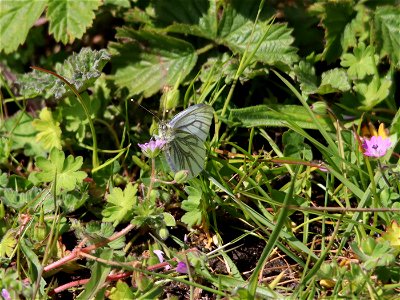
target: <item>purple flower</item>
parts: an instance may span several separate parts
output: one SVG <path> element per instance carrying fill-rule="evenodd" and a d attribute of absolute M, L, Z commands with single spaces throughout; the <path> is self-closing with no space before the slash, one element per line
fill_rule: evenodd
<path fill-rule="evenodd" d="M 5 299 L 3 300 L 11 300 L 11 297 L 9 293 L 6 289 L 3 288 L 1 292 L 1 296 Z"/>
<path fill-rule="evenodd" d="M 391 142 L 389 138 L 384 138 L 381 136 L 373 136 L 369 139 L 364 138 L 363 145 L 362 145 L 364 149 L 364 155 L 377 158 L 384 156 L 389 148 L 391 147 Z"/>
<path fill-rule="evenodd" d="M 164 252 L 160 250 L 153 250 L 153 253 L 156 254 L 156 255 L 158 258 L 161 264 L 162 263 L 164 262 Z M 169 270 L 171 268 L 170 265 L 166 265 L 164 269 L 167 270 Z"/>
<path fill-rule="evenodd" d="M 142 144 L 138 144 L 142 151 L 146 156 L 150 158 L 154 158 L 159 155 L 160 152 L 166 143 L 166 141 L 162 139 L 159 139 L 155 140 L 150 140 L 149 142 Z"/>
<path fill-rule="evenodd" d="M 180 261 L 177 266 L 176 269 L 177 272 L 183 274 L 187 274 L 188 272 L 188 268 L 185 262 Z"/>

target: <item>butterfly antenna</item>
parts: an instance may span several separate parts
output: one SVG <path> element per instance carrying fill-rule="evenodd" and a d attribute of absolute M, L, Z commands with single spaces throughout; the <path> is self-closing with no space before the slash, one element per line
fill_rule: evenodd
<path fill-rule="evenodd" d="M 159 116 L 156 115 L 151 111 L 145 107 L 140 104 L 138 104 L 139 106 L 148 112 L 160 122 L 162 121 L 157 117 Z"/>

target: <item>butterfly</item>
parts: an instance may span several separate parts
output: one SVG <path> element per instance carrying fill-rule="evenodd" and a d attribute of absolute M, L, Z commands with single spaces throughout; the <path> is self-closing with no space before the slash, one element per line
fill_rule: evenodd
<path fill-rule="evenodd" d="M 166 143 L 163 148 L 166 160 L 172 171 L 176 172 L 182 170 L 188 170 L 188 179 L 195 177 L 203 170 L 206 156 L 206 149 L 204 143 L 208 135 L 212 120 L 214 111 L 211 106 L 204 104 L 198 104 L 189 107 L 175 116 L 168 122 L 160 122 L 158 135 L 153 136 L 157 140 L 162 140 Z"/>

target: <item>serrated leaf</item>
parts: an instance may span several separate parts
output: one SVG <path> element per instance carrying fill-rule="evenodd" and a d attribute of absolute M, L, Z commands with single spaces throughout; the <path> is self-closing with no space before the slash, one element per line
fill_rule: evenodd
<path fill-rule="evenodd" d="M 379 242 L 370 237 L 362 241 L 359 246 L 356 242 L 351 243 L 350 245 L 355 254 L 363 261 L 365 269 L 370 270 L 379 266 L 387 266 L 395 261 L 395 257 L 393 249 L 390 246 L 389 242 L 385 241 L 383 242 L 381 241 Z"/>
<path fill-rule="evenodd" d="M 4 51 L 6 53 L 10 53 L 18 48 L 18 46 L 24 43 L 30 29 L 43 12 L 46 6 L 46 1 L 18 0 L 20 1 L 1 1 L 0 18 L 0 51 Z"/>
<path fill-rule="evenodd" d="M 56 41 L 61 41 L 65 44 L 69 42 L 72 43 L 75 38 L 81 38 L 85 32 L 87 27 L 89 27 L 95 17 L 94 11 L 98 8 L 101 3 L 100 0 L 81 1 L 67 0 L 48 0 L 47 17 L 49 21 L 49 32 L 54 35 Z"/>
<path fill-rule="evenodd" d="M 388 241 L 392 247 L 396 249 L 397 253 L 400 253 L 400 228 L 399 224 L 395 221 L 393 221 L 388 228 L 387 228 L 385 233 L 383 233 L 381 239 L 378 240 Z"/>
<path fill-rule="evenodd" d="M 194 226 L 197 226 L 201 224 L 202 220 L 202 212 L 199 210 L 197 209 L 186 212 L 181 218 L 181 221 L 186 224 L 191 228 Z"/>
<path fill-rule="evenodd" d="M 42 171 L 36 174 L 36 178 L 41 182 L 53 182 L 53 184 L 56 184 L 56 191 L 58 195 L 61 190 L 70 191 L 74 189 L 78 183 L 82 182 L 87 175 L 84 171 L 78 171 L 81 167 L 83 162 L 83 157 L 79 156 L 75 158 L 70 154 L 65 160 L 65 155 L 63 151 L 53 148 L 51 151 L 48 159 L 40 157 L 36 160 L 36 164 Z"/>
<path fill-rule="evenodd" d="M 240 126 L 247 127 L 247 128 L 261 126 L 288 127 L 287 119 L 295 123 L 302 128 L 309 129 L 318 129 L 316 125 L 313 123 L 306 110 L 303 106 L 295 105 L 260 105 L 237 109 L 233 109 L 230 111 L 229 120 L 233 122 L 239 122 Z M 328 130 L 333 130 L 332 122 L 327 114 L 319 114 L 318 118 L 322 126 Z"/>
<path fill-rule="evenodd" d="M 300 61 L 298 65 L 294 66 L 293 70 L 297 78 L 297 79 L 300 83 L 300 87 L 301 91 L 305 94 L 309 94 L 314 93 L 317 89 L 318 85 L 317 81 L 317 77 L 315 73 L 315 70 L 312 64 L 308 62 L 304 61 Z"/>
<path fill-rule="evenodd" d="M 164 23 L 164 25 L 170 25 L 165 29 L 170 32 L 176 32 L 194 35 L 210 39 L 214 39 L 217 37 L 218 27 L 218 11 L 216 5 L 216 1 L 212 0 L 198 0 L 194 1 L 180 0 L 165 1 L 161 0 L 156 0 L 154 6 L 156 15 L 158 20 Z"/>
<path fill-rule="evenodd" d="M 5 125 L 6 130 L 9 132 L 10 143 L 11 145 L 11 150 L 23 149 L 26 156 L 34 156 L 45 155 L 45 150 L 42 145 L 36 142 L 35 138 L 37 133 L 36 129 L 32 125 L 32 117 L 24 112 L 19 112 L 12 117 L 6 120 Z"/>
<path fill-rule="evenodd" d="M 292 30 L 288 28 L 286 24 L 271 24 L 267 21 L 254 24 L 252 20 L 244 18 L 240 12 L 236 12 L 233 7 L 228 8 L 234 11 L 224 13 L 224 18 L 221 22 L 220 35 L 219 42 L 225 45 L 235 52 L 242 54 L 246 51 L 251 54 L 262 39 L 262 41 L 254 56 L 255 60 L 263 62 L 270 65 L 280 66 L 285 65 L 289 66 L 298 61 L 297 48 L 292 46 L 294 39 L 291 34 Z"/>
<path fill-rule="evenodd" d="M 93 84 L 96 79 L 101 75 L 101 71 L 110 58 L 109 54 L 103 49 L 99 51 L 87 48 L 83 48 L 78 54 L 74 53 L 63 62 L 63 64 L 57 64 L 55 68 L 57 73 L 63 77 L 76 88 L 80 93 Z M 20 93 L 27 98 L 34 97 L 42 93 L 46 99 L 51 97 L 60 98 L 68 94 L 72 94 L 69 88 L 59 79 L 53 75 L 35 70 L 31 72 L 18 77 L 18 82 L 21 88 Z"/>
<path fill-rule="evenodd" d="M 113 189 L 111 193 L 106 196 L 106 199 L 108 203 L 106 208 L 102 212 L 104 222 L 113 222 L 114 227 L 122 221 L 127 219 L 133 215 L 133 209 L 137 204 L 137 184 L 133 185 L 130 183 L 128 183 L 123 192 L 121 188 L 117 187 Z"/>
<path fill-rule="evenodd" d="M 3 200 L 5 205 L 9 207 L 11 207 L 17 210 L 24 206 L 28 203 L 36 199 L 38 199 L 41 192 L 41 190 L 35 187 L 25 192 L 18 191 L 16 188 L 7 188 L 3 190 L 3 195 L 4 193 L 2 200 Z"/>
<path fill-rule="evenodd" d="M 380 46 L 381 55 L 388 55 L 392 62 L 399 68 L 400 64 L 400 8 L 392 6 L 386 6 L 382 7 L 379 7 L 376 9 L 374 22 L 375 22 L 376 33 L 375 35 L 377 39 Z"/>
<path fill-rule="evenodd" d="M 110 43 L 110 49 L 115 56 L 113 59 L 113 65 L 117 70 L 114 78 L 117 85 L 120 89 L 127 88 L 130 95 L 134 95 L 143 93 L 145 97 L 149 97 L 165 86 L 175 86 L 176 82 L 181 82 L 192 69 L 197 61 L 197 57 L 195 50 L 191 44 L 183 40 L 163 35 L 158 33 L 143 31 L 137 31 L 126 28 L 122 28 L 117 30 L 117 38 L 126 43 Z"/>
<path fill-rule="evenodd" d="M 16 234 L 15 231 L 13 229 L 9 229 L 2 238 L 0 242 L 0 256 L 1 258 L 10 257 L 12 254 L 17 243 L 16 236 L 15 238 Z"/>
<path fill-rule="evenodd" d="M 340 68 L 336 68 L 331 70 L 330 70 L 323 73 L 320 86 L 318 88 L 317 93 L 321 94 L 325 94 L 339 92 L 343 92 L 347 91 L 351 89 L 351 87 L 346 71 Z"/>
<path fill-rule="evenodd" d="M 62 149 L 61 142 L 61 134 L 60 123 L 54 120 L 52 114 L 51 110 L 46 107 L 41 110 L 39 115 L 39 119 L 33 120 L 32 125 L 39 131 L 36 136 L 36 140 L 42 143 L 45 149 L 51 150 L 54 147 L 58 149 Z"/>
<path fill-rule="evenodd" d="M 370 110 L 382 101 L 389 95 L 390 89 L 392 82 L 392 80 L 385 78 L 381 78 L 374 76 L 371 81 L 360 82 L 355 85 L 354 90 L 358 93 L 357 95 L 362 105 L 359 107 L 364 110 Z"/>
<path fill-rule="evenodd" d="M 353 49 L 353 54 L 347 53 L 343 54 L 341 60 L 341 66 L 348 67 L 347 72 L 350 78 L 355 79 L 363 79 L 366 75 L 370 75 L 374 74 L 376 67 L 375 62 L 379 61 L 378 55 L 374 55 L 374 47 L 370 45 L 367 48 L 364 43 L 360 43 L 357 47 Z"/>

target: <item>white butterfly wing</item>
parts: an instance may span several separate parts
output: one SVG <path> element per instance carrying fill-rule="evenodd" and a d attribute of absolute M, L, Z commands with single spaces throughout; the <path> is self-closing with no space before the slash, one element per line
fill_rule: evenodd
<path fill-rule="evenodd" d="M 165 150 L 166 159 L 169 165 L 174 172 L 181 170 L 189 170 L 188 179 L 195 177 L 203 170 L 206 154 L 204 143 L 208 135 L 213 116 L 213 107 L 203 104 L 197 104 L 186 109 L 175 116 L 168 124 L 171 129 L 173 137 L 169 142 Z"/>
<path fill-rule="evenodd" d="M 213 116 L 213 109 L 211 106 L 204 104 L 198 104 L 189 107 L 185 110 L 179 113 L 169 122 L 169 126 L 175 130 L 180 131 L 184 131 L 196 136 L 202 141 L 204 142 L 208 135 Z"/>

